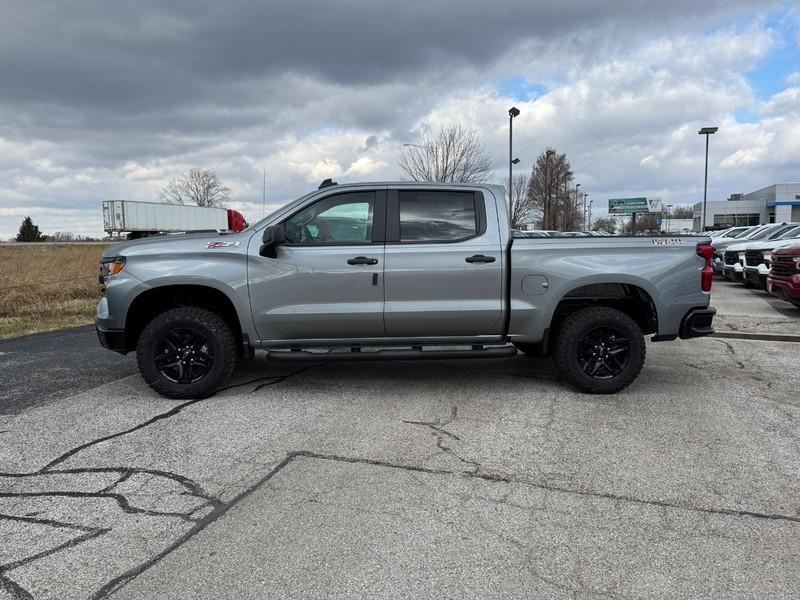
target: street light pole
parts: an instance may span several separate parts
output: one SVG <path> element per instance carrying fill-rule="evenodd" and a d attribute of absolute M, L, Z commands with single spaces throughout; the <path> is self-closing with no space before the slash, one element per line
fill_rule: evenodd
<path fill-rule="evenodd" d="M 701 230 L 705 232 L 706 228 L 707 186 L 708 166 L 709 136 L 717 132 L 719 127 L 703 127 L 698 132 L 698 134 L 706 136 L 705 159 L 704 191 L 702 226 Z"/>
<path fill-rule="evenodd" d="M 579 188 L 581 187 L 581 183 L 577 183 L 575 187 L 575 196 L 574 209 L 570 211 L 576 218 L 579 199 L 578 201 L 579 195 Z"/>
<path fill-rule="evenodd" d="M 546 188 L 544 218 L 543 228 L 547 230 L 554 228 L 551 226 L 552 218 L 551 184 L 550 186 L 551 173 L 550 157 L 555 154 L 555 150 L 549 149 L 546 152 L 546 169 L 545 186 Z"/>
<path fill-rule="evenodd" d="M 587 193 L 583 193 L 583 214 L 584 226 L 584 230 L 591 230 L 591 220 L 589 219 L 587 224 L 587 208 L 586 199 L 589 194 Z"/>
<path fill-rule="evenodd" d="M 518 108 L 512 106 L 508 111 L 509 117 L 509 179 L 508 183 L 509 205 L 510 216 L 513 217 L 513 166 L 518 160 L 515 162 L 513 155 L 513 119 L 521 113 Z"/>
<path fill-rule="evenodd" d="M 671 232 L 670 227 L 671 213 L 671 209 L 673 205 L 666 205 L 667 211 L 667 229 L 666 233 L 668 234 Z"/>

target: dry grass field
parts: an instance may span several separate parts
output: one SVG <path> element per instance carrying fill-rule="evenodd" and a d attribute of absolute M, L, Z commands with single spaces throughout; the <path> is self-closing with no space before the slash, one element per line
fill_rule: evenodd
<path fill-rule="evenodd" d="M 67 244 L 0 244 L 0 338 L 91 323 L 93 319 L 95 306 L 100 296 L 98 278 L 100 257 L 105 246 L 101 244 L 88 244 L 71 243 Z"/>

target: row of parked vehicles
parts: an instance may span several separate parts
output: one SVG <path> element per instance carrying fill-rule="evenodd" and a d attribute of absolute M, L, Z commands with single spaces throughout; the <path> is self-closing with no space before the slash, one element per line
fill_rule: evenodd
<path fill-rule="evenodd" d="M 746 227 L 735 227 L 710 233 L 715 251 L 712 265 L 715 272 L 732 281 L 739 281 L 748 287 L 753 286 L 766 290 L 771 294 L 800 308 L 800 223 L 776 223 Z"/>

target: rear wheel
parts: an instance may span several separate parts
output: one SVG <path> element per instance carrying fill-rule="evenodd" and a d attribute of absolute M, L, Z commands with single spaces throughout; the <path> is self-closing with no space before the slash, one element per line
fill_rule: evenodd
<path fill-rule="evenodd" d="M 213 395 L 230 377 L 236 365 L 236 342 L 230 327 L 220 316 L 208 310 L 194 307 L 180 307 L 164 312 L 153 319 L 143 330 L 137 343 L 137 361 L 141 374 L 150 387 L 164 396 L 181 399 L 202 398 Z"/>
<path fill-rule="evenodd" d="M 595 394 L 614 393 L 623 389 L 636 379 L 644 363 L 646 350 L 642 332 L 636 322 L 623 312 L 606 307 L 589 307 L 577 311 L 566 318 L 555 336 L 553 359 L 559 374 L 569 383 L 580 391 Z"/>

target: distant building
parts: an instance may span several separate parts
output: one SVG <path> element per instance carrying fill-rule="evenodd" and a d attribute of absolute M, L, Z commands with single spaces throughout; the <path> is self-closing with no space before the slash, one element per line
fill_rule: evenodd
<path fill-rule="evenodd" d="M 665 233 L 672 233 L 677 234 L 688 233 L 694 230 L 693 219 L 683 219 L 669 218 L 668 216 L 664 215 L 661 220 L 661 231 Z"/>
<path fill-rule="evenodd" d="M 717 228 L 725 226 L 755 225 L 765 223 L 800 222 L 800 183 L 786 183 L 782 184 L 774 184 L 746 194 L 732 194 L 727 201 L 707 201 L 706 216 L 706 226 Z M 699 231 L 702 226 L 703 202 L 693 205 L 693 229 Z"/>

